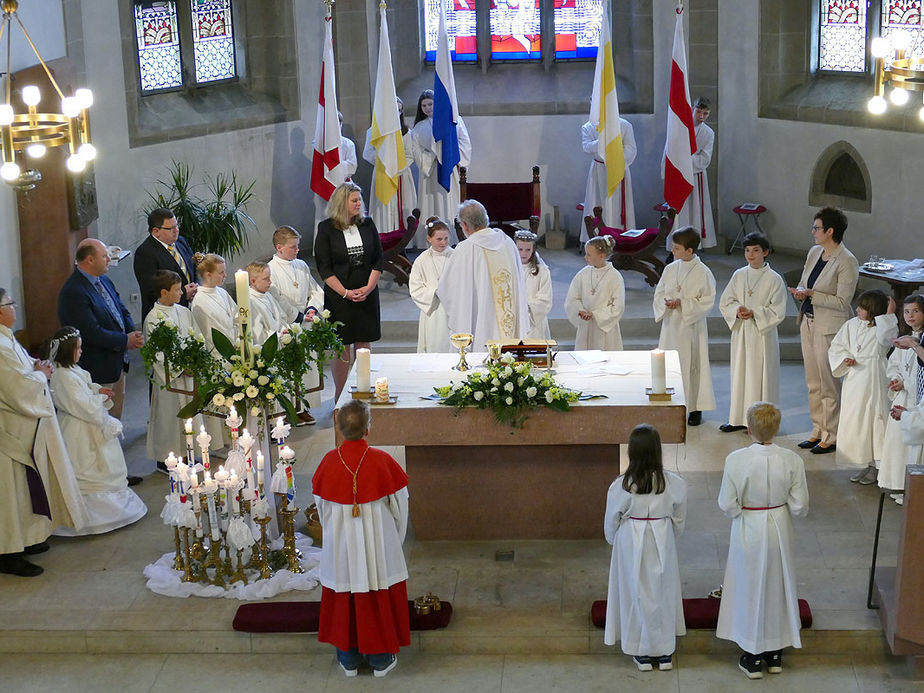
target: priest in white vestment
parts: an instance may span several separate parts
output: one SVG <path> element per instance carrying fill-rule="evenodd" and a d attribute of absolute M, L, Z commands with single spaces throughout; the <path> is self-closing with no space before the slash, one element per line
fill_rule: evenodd
<path fill-rule="evenodd" d="M 765 262 L 770 251 L 769 242 L 763 234 L 747 235 L 743 242 L 748 265 L 735 271 L 720 298 L 719 309 L 731 331 L 730 372 L 730 407 L 727 423 L 719 427 L 724 433 L 746 429 L 746 413 L 749 406 L 758 401 L 779 402 L 780 361 L 779 356 L 778 325 L 785 319 L 788 296 L 784 279 Z"/>
<path fill-rule="evenodd" d="M 448 261 L 438 286 L 437 293 L 446 310 L 450 333 L 471 333 L 473 337 L 473 349 L 477 351 L 482 349 L 488 340 L 519 340 L 528 332 L 529 322 L 524 277 L 516 244 L 501 231 L 488 228 L 488 215 L 483 205 L 475 200 L 467 200 L 459 206 L 458 216 L 465 239 L 461 241 Z"/>
<path fill-rule="evenodd" d="M 624 178 L 613 195 L 607 196 L 607 175 L 605 162 L 597 158 L 599 135 L 594 124 L 588 121 L 582 127 L 582 147 L 584 152 L 592 157 L 584 197 L 584 216 L 593 216 L 593 211 L 596 206 L 602 207 L 602 219 L 607 226 L 625 229 L 635 229 L 635 219 L 630 167 L 637 155 L 637 147 L 631 123 L 625 119 L 619 118 L 625 162 Z M 586 227 L 582 222 L 580 236 L 581 242 L 586 242 L 588 238 Z"/>
<path fill-rule="evenodd" d="M 674 227 L 678 229 L 691 224 L 700 234 L 701 248 L 706 249 L 716 246 L 717 242 L 711 202 L 711 198 L 706 170 L 712 161 L 715 132 L 705 123 L 710 113 L 710 100 L 700 97 L 694 105 L 693 118 L 696 143 L 696 151 L 693 156 L 693 189 L 683 206 L 675 218 Z M 670 250 L 670 235 L 666 249 Z"/>
<path fill-rule="evenodd" d="M 80 529 L 86 522 L 86 511 L 60 431 L 49 387 L 50 365 L 32 358 L 15 338 L 12 328 L 16 321 L 16 303 L 5 289 L 0 289 L 0 572 L 27 577 L 41 575 L 42 568 L 28 561 L 25 556 L 40 553 L 48 548 L 45 541 L 57 525 Z"/>

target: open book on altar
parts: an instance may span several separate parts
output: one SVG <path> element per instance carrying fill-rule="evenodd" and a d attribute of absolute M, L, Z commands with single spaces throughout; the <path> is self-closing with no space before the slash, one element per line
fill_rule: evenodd
<path fill-rule="evenodd" d="M 511 353 L 517 362 L 528 362 L 538 367 L 546 367 L 555 359 L 551 349 L 557 346 L 557 341 L 550 339 L 531 339 L 514 341 L 506 340 L 487 340 L 487 346 L 490 354 L 493 345 L 499 346 L 500 353 Z"/>

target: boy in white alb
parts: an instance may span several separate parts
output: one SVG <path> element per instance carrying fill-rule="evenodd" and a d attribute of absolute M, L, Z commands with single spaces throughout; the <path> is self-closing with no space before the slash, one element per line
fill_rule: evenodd
<path fill-rule="evenodd" d="M 246 269 L 249 275 L 250 287 L 249 292 L 251 307 L 251 327 L 253 344 L 261 347 L 272 334 L 279 333 L 288 326 L 283 308 L 270 291 L 272 284 L 270 269 L 267 263 L 257 261 L 247 264 Z"/>
<path fill-rule="evenodd" d="M 769 240 L 761 232 L 747 234 L 742 242 L 747 266 L 735 271 L 720 298 L 719 309 L 731 330 L 731 356 L 730 361 L 731 383 L 729 416 L 726 423 L 718 427 L 724 432 L 746 430 L 746 413 L 749 406 L 756 401 L 779 402 L 779 348 L 777 327 L 786 316 L 787 294 L 785 282 L 779 274 L 772 270 L 766 260 L 770 250 Z"/>
<path fill-rule="evenodd" d="M 276 252 L 269 262 L 271 281 L 270 291 L 284 311 L 286 324 L 307 322 L 309 327 L 314 315 L 320 312 L 324 306 L 324 296 L 322 287 L 314 279 L 307 264 L 298 257 L 301 236 L 292 226 L 281 226 L 274 232 L 273 241 Z M 303 377 L 303 386 L 306 390 L 317 387 L 320 382 L 317 371 L 313 368 Z M 307 407 L 318 407 L 321 403 L 320 391 L 308 393 L 304 398 Z M 304 423 L 313 424 L 314 420 L 307 410 L 299 413 L 299 419 Z"/>
<path fill-rule="evenodd" d="M 166 374 L 162 364 L 155 363 L 151 379 L 153 383 L 147 438 L 147 456 L 162 463 L 170 452 L 182 453 L 186 448 L 182 421 L 176 415 L 191 400 L 190 396 L 162 389 L 166 381 Z M 143 330 L 146 340 L 157 323 L 168 320 L 177 327 L 178 334 L 185 335 L 191 330 L 196 331 L 190 310 L 178 304 L 184 288 L 180 275 L 170 270 L 157 270 L 152 277 L 152 284 L 159 293 L 159 297 L 144 320 Z M 193 389 L 192 377 L 171 374 L 171 387 L 188 391 Z M 201 415 L 194 417 L 194 431 L 203 424 Z"/>
<path fill-rule="evenodd" d="M 654 293 L 653 305 L 655 321 L 662 323 L 659 344 L 660 349 L 678 351 L 688 413 L 688 424 L 692 426 L 701 425 L 702 411 L 715 409 L 715 400 L 711 377 L 706 319 L 715 302 L 715 280 L 713 274 L 695 253 L 699 245 L 700 235 L 690 226 L 672 233 L 672 253 L 675 260 L 666 266 Z"/>

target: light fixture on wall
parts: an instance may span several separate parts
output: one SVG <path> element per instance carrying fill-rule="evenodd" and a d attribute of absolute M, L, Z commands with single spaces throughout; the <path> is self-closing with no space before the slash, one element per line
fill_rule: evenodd
<path fill-rule="evenodd" d="M 19 2 L 15 0 L 1 0 L 0 5 L 3 14 L 0 29 L 0 43 L 6 32 L 6 79 L 5 102 L 0 105 L 0 149 L 2 156 L 0 167 L 0 178 L 15 186 L 23 173 L 16 159 L 16 152 L 25 152 L 26 156 L 33 159 L 41 158 L 49 147 L 69 146 L 70 154 L 66 161 L 67 170 L 76 173 L 83 171 L 87 163 L 95 158 L 97 149 L 90 143 L 88 110 L 93 102 L 93 94 L 88 88 L 77 89 L 72 97 L 64 95 L 38 51 L 17 13 Z M 28 109 L 26 113 L 15 113 L 11 104 L 11 39 L 13 19 L 15 19 L 61 100 L 60 112 L 38 112 L 37 108 L 43 99 L 38 86 L 28 85 L 22 88 L 22 100 Z"/>
<path fill-rule="evenodd" d="M 888 38 L 880 36 L 872 40 L 870 47 L 874 61 L 874 95 L 867 104 L 868 110 L 875 115 L 880 115 L 888 109 L 888 103 L 885 97 L 885 86 L 889 85 L 889 101 L 896 106 L 903 106 L 908 103 L 911 91 L 924 92 L 924 59 L 907 56 L 911 37 L 907 32 L 899 31 L 894 33 Z M 924 105 L 918 114 L 924 121 Z"/>

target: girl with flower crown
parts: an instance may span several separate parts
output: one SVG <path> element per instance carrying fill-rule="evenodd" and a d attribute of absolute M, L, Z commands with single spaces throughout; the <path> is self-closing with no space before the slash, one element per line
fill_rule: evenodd
<path fill-rule="evenodd" d="M 541 258 L 536 250 L 537 235 L 528 230 L 522 229 L 515 233 L 514 238 L 523 268 L 530 325 L 525 339 L 550 339 L 551 335 L 548 320 L 548 315 L 552 307 L 553 300 L 552 285 L 549 267 Z"/>
<path fill-rule="evenodd" d="M 412 298 L 420 310 L 417 353 L 435 353 L 451 351 L 447 314 L 436 293 L 439 281 L 445 267 L 446 261 L 454 250 L 450 245 L 450 235 L 448 224 L 436 217 L 430 217 L 425 224 L 428 249 L 419 255 L 413 264 L 409 279 L 409 289 Z"/>

